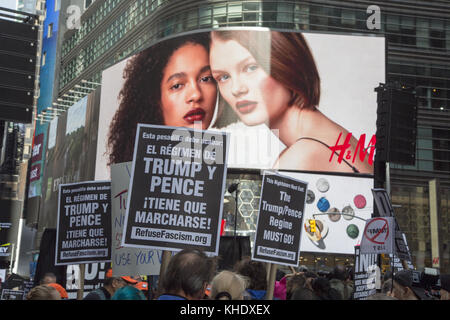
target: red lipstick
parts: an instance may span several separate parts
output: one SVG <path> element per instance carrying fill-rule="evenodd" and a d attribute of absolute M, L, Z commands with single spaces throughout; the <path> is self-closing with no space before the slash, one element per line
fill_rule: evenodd
<path fill-rule="evenodd" d="M 191 109 L 188 113 L 185 114 L 183 118 L 188 122 L 193 123 L 197 121 L 202 121 L 204 118 L 206 114 L 206 111 L 203 109 L 201 108 Z"/>

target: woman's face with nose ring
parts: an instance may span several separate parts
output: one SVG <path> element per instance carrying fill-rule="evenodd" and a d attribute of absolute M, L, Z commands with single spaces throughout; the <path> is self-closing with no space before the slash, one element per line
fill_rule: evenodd
<path fill-rule="evenodd" d="M 245 124 L 251 126 L 265 123 L 269 124 L 281 116 L 286 110 L 289 105 L 291 94 L 289 90 L 269 75 L 263 69 L 250 52 L 238 42 L 234 40 L 222 40 L 213 34 L 210 52 L 210 63 L 213 76 L 217 83 L 221 94 L 236 113 Z"/>

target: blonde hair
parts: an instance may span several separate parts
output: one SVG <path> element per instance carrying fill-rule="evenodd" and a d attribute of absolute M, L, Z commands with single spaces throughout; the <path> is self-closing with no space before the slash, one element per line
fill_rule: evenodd
<path fill-rule="evenodd" d="M 61 300 L 61 297 L 59 292 L 53 287 L 52 287 L 45 285 L 40 285 L 31 289 L 27 295 L 27 300 Z"/>
<path fill-rule="evenodd" d="M 243 300 L 243 294 L 248 284 L 248 280 L 244 277 L 234 272 L 230 271 L 222 271 L 216 275 L 213 279 L 211 283 L 211 299 L 226 299 L 227 295 L 216 298 L 218 294 L 223 293 L 228 293 L 232 300 Z"/>

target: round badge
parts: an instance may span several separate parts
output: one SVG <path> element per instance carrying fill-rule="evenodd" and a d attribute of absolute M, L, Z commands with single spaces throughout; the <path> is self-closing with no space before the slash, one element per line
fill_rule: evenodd
<path fill-rule="evenodd" d="M 307 191 L 306 198 L 306 203 L 310 204 L 314 202 L 315 198 L 315 196 L 314 192 L 308 189 Z"/>
<path fill-rule="evenodd" d="M 325 212 L 330 208 L 330 204 L 328 200 L 324 197 L 323 197 L 318 200 L 317 207 L 321 212 Z"/>
<path fill-rule="evenodd" d="M 340 220 L 341 216 L 341 215 L 338 209 L 333 207 L 334 208 L 331 208 L 327 211 L 329 219 L 333 222 L 336 222 Z"/>
<path fill-rule="evenodd" d="M 323 178 L 321 178 L 316 182 L 316 186 L 319 191 L 323 193 L 328 191 L 330 187 L 330 186 L 327 180 Z"/>
<path fill-rule="evenodd" d="M 347 234 L 350 238 L 355 239 L 357 238 L 359 234 L 359 230 L 358 227 L 354 224 L 350 224 L 347 228 L 346 230 Z"/>
<path fill-rule="evenodd" d="M 353 209 L 349 204 L 348 206 L 344 207 L 342 211 L 343 218 L 346 220 L 352 220 L 355 214 L 354 210 Z"/>
<path fill-rule="evenodd" d="M 359 194 L 354 197 L 354 203 L 357 208 L 360 209 L 364 208 L 366 205 L 366 200 L 364 196 Z"/>

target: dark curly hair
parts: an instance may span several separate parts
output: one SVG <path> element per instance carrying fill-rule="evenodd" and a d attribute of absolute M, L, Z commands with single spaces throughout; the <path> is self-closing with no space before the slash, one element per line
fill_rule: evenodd
<path fill-rule="evenodd" d="M 160 105 L 161 97 L 160 85 L 163 77 L 163 71 L 174 51 L 175 51 L 187 43 L 200 44 L 209 52 L 209 33 L 196 33 L 162 41 L 146 49 L 134 56 L 128 61 L 123 75 L 125 80 L 124 85 L 119 94 L 120 105 L 114 116 L 110 125 L 107 143 L 108 145 L 109 160 L 108 165 L 124 162 L 131 161 L 133 156 L 135 137 L 138 123 L 165 125 L 164 122 Z"/>
<path fill-rule="evenodd" d="M 253 261 L 250 257 L 246 257 L 236 263 L 234 267 L 234 271 L 243 276 L 247 277 L 250 281 L 249 286 L 248 284 L 248 289 L 257 290 L 267 290 L 267 272 L 265 267 L 263 263 L 258 261 Z"/>

